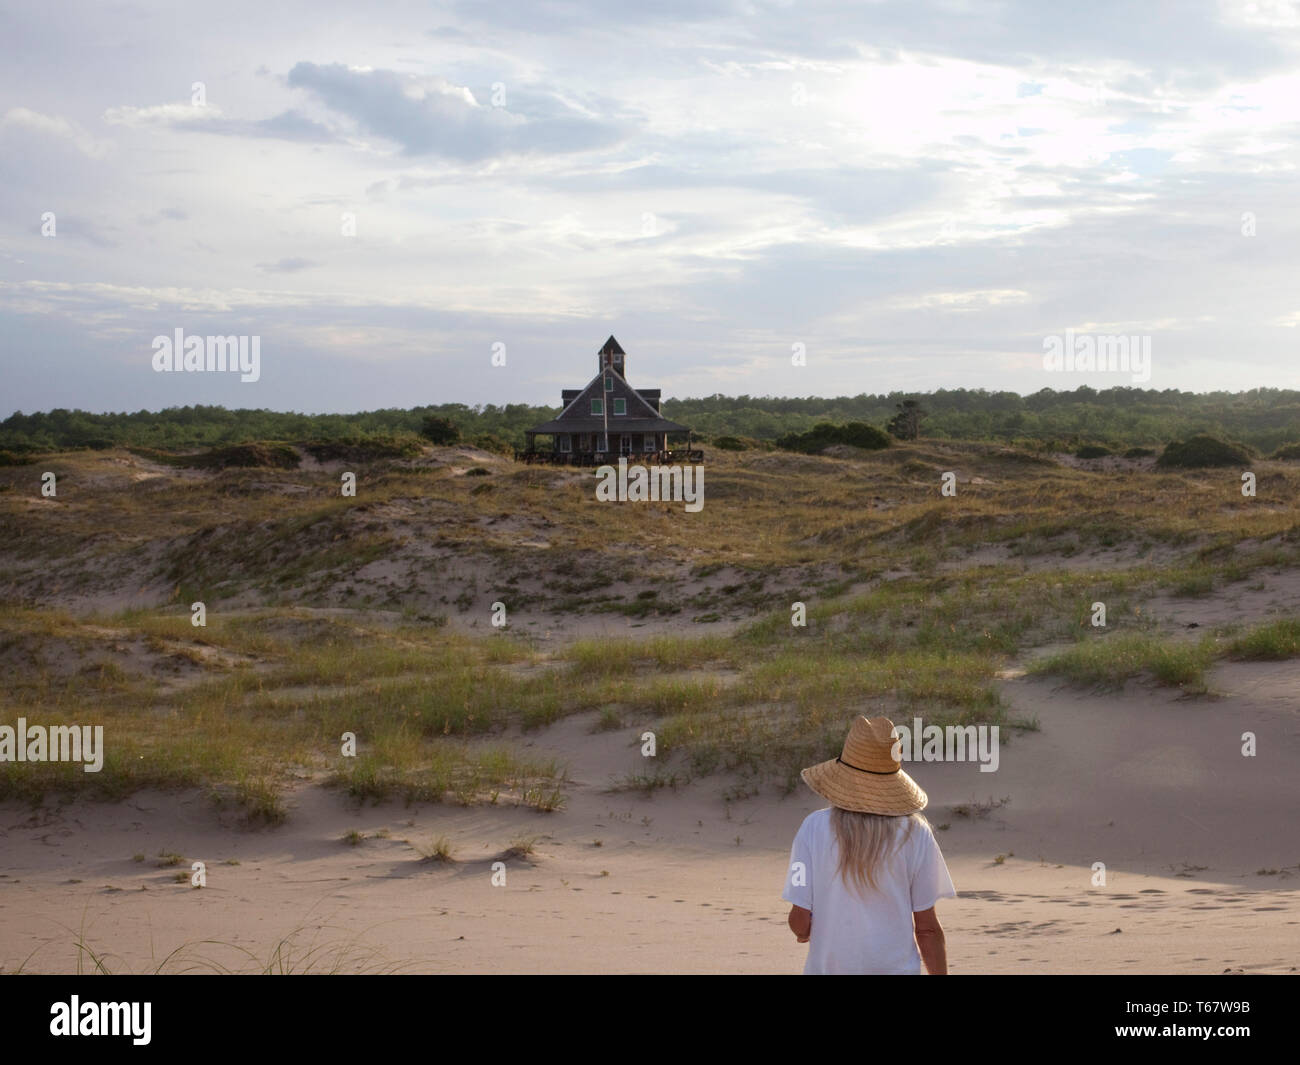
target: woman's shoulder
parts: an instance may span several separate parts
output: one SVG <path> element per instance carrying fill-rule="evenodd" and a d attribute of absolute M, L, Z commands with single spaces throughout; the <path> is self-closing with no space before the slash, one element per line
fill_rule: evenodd
<path fill-rule="evenodd" d="M 826 807 L 808 814 L 801 823 L 799 832 L 813 831 L 824 825 L 828 825 L 831 812 L 831 807 Z"/>
<path fill-rule="evenodd" d="M 912 827 L 914 832 L 919 832 L 923 837 L 927 835 L 933 837 L 933 829 L 927 818 L 919 814 L 911 815 Z"/>
<path fill-rule="evenodd" d="M 909 819 L 911 823 L 907 826 L 908 830 L 906 841 L 911 847 L 921 850 L 939 846 L 932 827 L 926 818 L 913 816 Z"/>

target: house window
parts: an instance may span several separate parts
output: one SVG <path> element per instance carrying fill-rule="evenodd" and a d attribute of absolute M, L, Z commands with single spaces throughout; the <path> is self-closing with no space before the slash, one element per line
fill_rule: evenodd
<path fill-rule="evenodd" d="M 614 415 L 626 415 L 626 400 L 623 398 L 613 398 L 613 411 Z"/>
<path fill-rule="evenodd" d="M 561 435 L 559 438 L 559 449 L 561 452 L 568 453 L 571 449 L 571 437 L 568 435 Z"/>
<path fill-rule="evenodd" d="M 593 398 L 591 401 L 591 415 L 603 415 L 604 411 L 604 403 L 603 399 L 599 399 Z"/>
<path fill-rule="evenodd" d="M 606 374 L 604 380 L 604 388 L 607 392 L 613 390 L 613 378 L 611 374 Z"/>
<path fill-rule="evenodd" d="M 644 443 L 643 447 L 645 452 L 652 452 L 656 450 L 655 445 L 655 438 L 654 434 L 648 433 L 644 435 Z"/>
<path fill-rule="evenodd" d="M 599 453 L 604 453 L 607 449 L 607 440 L 603 434 L 597 434 L 595 441 L 595 451 Z"/>

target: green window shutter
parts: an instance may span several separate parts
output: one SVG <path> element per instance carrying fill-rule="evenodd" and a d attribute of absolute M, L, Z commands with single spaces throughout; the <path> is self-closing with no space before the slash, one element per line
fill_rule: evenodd
<path fill-rule="evenodd" d="M 626 415 L 626 400 L 622 398 L 615 398 L 613 402 L 613 413 L 616 415 Z"/>
<path fill-rule="evenodd" d="M 594 398 L 591 401 L 591 415 L 603 415 L 604 411 L 603 400 Z"/>
<path fill-rule="evenodd" d="M 606 374 L 604 380 L 604 387 L 605 391 L 613 391 L 613 378 L 611 374 Z"/>

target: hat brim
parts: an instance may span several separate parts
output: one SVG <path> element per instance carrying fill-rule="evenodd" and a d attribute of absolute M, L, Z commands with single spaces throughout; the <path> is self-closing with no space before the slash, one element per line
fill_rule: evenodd
<path fill-rule="evenodd" d="M 924 809 L 928 803 L 928 796 L 904 770 L 889 774 L 870 774 L 845 766 L 835 758 L 801 770 L 801 777 L 812 790 L 835 806 L 849 811 L 895 816 L 910 814 Z"/>

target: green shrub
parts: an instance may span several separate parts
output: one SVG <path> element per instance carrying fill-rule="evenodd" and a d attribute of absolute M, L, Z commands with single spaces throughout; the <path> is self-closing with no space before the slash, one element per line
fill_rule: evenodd
<path fill-rule="evenodd" d="M 412 433 L 357 435 L 336 440 L 312 441 L 303 444 L 304 449 L 319 461 L 371 461 L 379 459 L 411 457 L 419 453 L 421 449 L 420 439 Z"/>
<path fill-rule="evenodd" d="M 479 449 L 505 455 L 513 455 L 514 448 L 510 443 L 499 436 L 491 433 L 481 433 L 474 436 L 469 442 L 473 446 Z"/>
<path fill-rule="evenodd" d="M 712 442 L 713 446 L 722 450 L 731 451 L 741 451 L 750 449 L 754 446 L 754 442 L 750 440 L 734 436 L 718 436 Z"/>
<path fill-rule="evenodd" d="M 806 433 L 787 433 L 776 440 L 776 446 L 781 449 L 811 454 L 820 452 L 832 445 L 846 445 L 871 450 L 885 449 L 891 445 L 888 434 L 873 426 L 858 421 L 839 426 L 829 423 L 819 423 Z"/>
<path fill-rule="evenodd" d="M 455 445 L 460 439 L 460 430 L 455 424 L 446 419 L 430 415 L 422 420 L 420 434 L 435 445 L 442 446 Z"/>
<path fill-rule="evenodd" d="M 1154 449 L 1142 447 L 1133 447 L 1126 450 L 1123 454 L 1124 458 L 1132 459 L 1150 457 L 1156 454 Z"/>
<path fill-rule="evenodd" d="M 1272 459 L 1279 460 L 1300 460 L 1300 443 L 1294 443 L 1285 445 L 1276 450 L 1271 456 Z"/>
<path fill-rule="evenodd" d="M 1109 448 L 1099 445 L 1084 445 L 1075 452 L 1075 457 L 1079 459 L 1093 459 L 1106 457 L 1112 454 Z"/>
<path fill-rule="evenodd" d="M 207 469 L 222 469 L 234 467 L 264 467 L 288 469 L 298 468 L 300 461 L 298 453 L 291 445 L 283 443 L 255 442 L 210 449 L 196 455 L 182 457 L 180 461 L 186 466 Z"/>
<path fill-rule="evenodd" d="M 1205 434 L 1197 434 L 1182 442 L 1171 442 L 1157 460 L 1157 465 L 1164 468 L 1197 468 L 1244 465 L 1250 461 L 1250 456 L 1244 448 Z"/>

